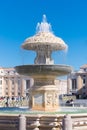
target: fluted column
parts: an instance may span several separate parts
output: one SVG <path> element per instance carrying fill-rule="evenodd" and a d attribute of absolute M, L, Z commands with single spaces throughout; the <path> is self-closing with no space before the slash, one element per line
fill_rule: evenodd
<path fill-rule="evenodd" d="M 71 80 L 70 76 L 67 80 L 67 94 L 69 94 L 71 87 Z"/>
<path fill-rule="evenodd" d="M 77 85 L 78 93 L 81 94 L 81 92 L 83 84 L 82 78 L 79 74 L 77 77 Z"/>

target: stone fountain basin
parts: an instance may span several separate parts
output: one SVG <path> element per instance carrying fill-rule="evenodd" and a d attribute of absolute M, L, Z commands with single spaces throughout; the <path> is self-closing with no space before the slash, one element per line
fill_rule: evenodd
<path fill-rule="evenodd" d="M 33 77 L 38 76 L 43 76 L 41 75 L 45 76 L 49 76 L 47 77 L 52 76 L 56 77 L 59 76 L 63 76 L 68 74 L 72 71 L 72 67 L 71 66 L 63 65 L 37 65 L 33 64 L 35 65 L 26 65 L 16 66 L 15 68 L 18 73 L 22 75 L 31 76 Z"/>

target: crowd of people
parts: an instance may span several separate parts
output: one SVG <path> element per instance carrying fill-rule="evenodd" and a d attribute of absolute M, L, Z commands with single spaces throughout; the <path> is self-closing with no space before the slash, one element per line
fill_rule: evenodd
<path fill-rule="evenodd" d="M 0 97 L 0 106 L 5 107 L 15 107 L 20 106 L 27 105 L 29 99 L 26 97 L 27 98 L 23 97 Z"/>

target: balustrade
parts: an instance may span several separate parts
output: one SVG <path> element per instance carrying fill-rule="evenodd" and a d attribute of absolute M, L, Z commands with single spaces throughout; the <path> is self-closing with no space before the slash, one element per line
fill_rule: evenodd
<path fill-rule="evenodd" d="M 40 114 L 42 115 L 35 114 L 37 115 L 19 115 L 21 116 L 16 115 L 6 116 L 7 115 L 0 116 L 0 130 L 78 130 L 76 129 L 85 130 L 87 127 L 87 116 L 85 115 L 86 116 L 81 115 L 77 116 L 73 115 L 74 116 L 64 115 L 66 116 L 52 115 L 46 115 Z"/>

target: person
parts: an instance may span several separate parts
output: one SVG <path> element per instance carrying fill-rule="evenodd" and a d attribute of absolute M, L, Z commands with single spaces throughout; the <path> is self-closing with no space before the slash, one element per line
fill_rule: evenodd
<path fill-rule="evenodd" d="M 70 106 L 70 100 L 67 100 L 66 102 L 66 106 Z"/>
<path fill-rule="evenodd" d="M 66 103 L 70 103 L 70 100 L 67 100 Z"/>
<path fill-rule="evenodd" d="M 71 106 L 75 105 L 74 104 L 73 99 L 71 99 L 70 102 Z"/>
<path fill-rule="evenodd" d="M 5 104 L 6 106 L 7 108 L 9 106 L 7 100 Z"/>
<path fill-rule="evenodd" d="M 9 107 L 9 97 L 6 98 L 6 104 L 5 102 L 6 107 Z"/>

